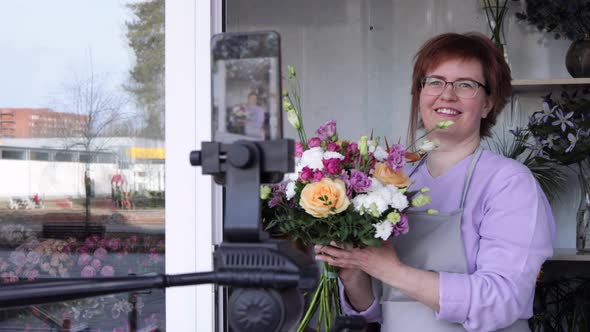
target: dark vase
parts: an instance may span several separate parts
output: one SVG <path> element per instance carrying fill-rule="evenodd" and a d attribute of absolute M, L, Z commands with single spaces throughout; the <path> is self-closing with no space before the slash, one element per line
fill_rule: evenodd
<path fill-rule="evenodd" d="M 584 35 L 572 43 L 567 52 L 565 64 L 568 71 L 572 77 L 577 78 L 586 77 L 590 77 L 590 35 Z"/>

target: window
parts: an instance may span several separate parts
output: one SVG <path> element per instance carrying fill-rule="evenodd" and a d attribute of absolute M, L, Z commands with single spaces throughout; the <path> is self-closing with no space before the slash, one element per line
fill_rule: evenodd
<path fill-rule="evenodd" d="M 73 156 L 71 153 L 63 152 L 56 152 L 55 155 L 54 160 L 56 161 L 65 162 L 69 162 L 73 161 Z"/>
<path fill-rule="evenodd" d="M 160 22 L 163 28 L 164 0 L 117 1 L 113 0 L 85 2 L 66 0 L 58 2 L 28 0 L 17 3 L 0 2 L 0 12 L 7 13 L 0 22 L 0 31 L 11 31 L 10 46 L 2 49 L 4 75 L 20 78 L 0 83 L 8 98 L 2 101 L 17 108 L 39 110 L 27 120 L 36 122 L 37 135 L 45 138 L 22 137 L 22 143 L 30 153 L 28 161 L 24 152 L 1 145 L 0 167 L 10 172 L 15 180 L 1 185 L 9 196 L 36 197 L 43 203 L 27 209 L 16 209 L 5 215 L 0 226 L 0 265 L 5 266 L 0 283 L 48 278 L 72 278 L 84 276 L 122 276 L 164 273 L 164 253 L 165 210 L 162 197 L 165 192 L 164 182 L 156 175 L 140 183 L 136 181 L 131 170 L 120 169 L 116 164 L 117 152 L 126 146 L 117 139 L 125 128 L 130 136 L 150 136 L 164 145 L 165 137 L 163 123 L 149 123 L 151 130 L 145 130 L 149 112 L 155 111 L 164 114 L 163 106 L 155 108 L 141 100 L 155 100 L 158 105 L 164 105 L 163 61 L 164 57 L 164 29 L 147 27 L 152 22 Z M 162 289 L 104 296 L 4 310 L 0 310 L 0 331 L 58 331 L 69 325 L 71 331 L 152 331 L 165 329 L 165 293 Z M 129 72 L 146 70 L 143 66 L 156 66 L 153 81 L 134 81 Z M 129 39 L 138 34 L 127 29 L 159 32 L 158 36 L 140 36 L 132 43 Z M 141 96 L 144 86 L 156 87 L 159 95 Z M 29 254 L 34 258 L 24 265 L 9 257 L 18 258 Z M 149 61 L 133 55 L 144 51 L 150 52 Z M 146 192 L 159 190 L 161 197 L 152 197 Z M 96 100 L 86 100 L 80 96 L 96 96 Z M 82 146 L 90 146 L 89 150 L 78 153 Z M 22 26 L 22 17 L 27 17 L 27 27 Z M 132 49 L 129 44 L 140 45 L 141 49 Z M 17 162 L 5 159 L 22 159 Z"/>
<path fill-rule="evenodd" d="M 30 155 L 30 160 L 48 161 L 49 159 L 49 154 L 48 152 L 32 151 L 28 154 Z"/>
<path fill-rule="evenodd" d="M 2 150 L 1 156 L 2 154 L 2 159 L 25 160 L 23 159 L 26 159 L 26 155 L 24 151 L 8 150 Z"/>

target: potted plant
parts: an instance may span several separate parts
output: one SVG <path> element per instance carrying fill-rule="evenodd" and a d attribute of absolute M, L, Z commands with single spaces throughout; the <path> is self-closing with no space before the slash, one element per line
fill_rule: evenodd
<path fill-rule="evenodd" d="M 500 49 L 506 60 L 508 62 L 507 54 L 507 50 L 505 48 L 506 44 L 503 27 L 504 27 L 503 22 L 509 9 L 508 4 L 509 0 L 481 0 L 481 5 L 484 10 L 488 24 L 491 34 L 490 38 L 492 42 L 494 42 L 499 49 Z"/>
<path fill-rule="evenodd" d="M 573 41 L 567 52 L 566 59 L 566 68 L 572 77 L 590 77 L 590 0 L 563 0 L 559 1 L 547 0 L 526 0 L 525 12 L 515 14 L 519 20 L 524 21 L 536 27 L 539 31 L 552 33 L 556 39 L 566 38 Z"/>

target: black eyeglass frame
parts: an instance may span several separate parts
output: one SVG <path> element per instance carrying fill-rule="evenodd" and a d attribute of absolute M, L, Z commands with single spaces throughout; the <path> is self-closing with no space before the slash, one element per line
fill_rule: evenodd
<path fill-rule="evenodd" d="M 443 93 L 446 88 L 447 84 L 451 84 L 452 88 L 455 93 L 455 88 L 454 84 L 457 82 L 462 81 L 470 81 L 474 83 L 479 87 L 483 88 L 487 95 L 489 95 L 490 91 L 488 87 L 484 84 L 472 79 L 459 79 L 451 82 L 443 80 L 442 78 L 434 76 L 425 76 L 420 79 L 420 85 L 421 89 L 424 89 L 424 85 L 427 79 L 436 79 L 441 81 L 445 83 L 444 87 L 439 95 Z M 470 98 L 474 98 L 477 94 L 477 92 L 475 92 L 475 94 Z"/>

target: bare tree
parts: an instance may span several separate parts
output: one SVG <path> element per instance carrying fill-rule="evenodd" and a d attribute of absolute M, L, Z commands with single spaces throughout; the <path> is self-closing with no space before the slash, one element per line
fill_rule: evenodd
<path fill-rule="evenodd" d="M 73 79 L 64 85 L 64 94 L 60 97 L 61 105 L 59 110 L 62 114 L 58 121 L 57 126 L 59 126 L 65 149 L 84 152 L 86 157 L 84 158 L 85 166 L 84 176 L 85 192 L 85 226 L 90 223 L 91 188 L 90 165 L 97 152 L 105 151 L 109 145 L 110 137 L 105 136 L 116 131 L 120 124 L 128 123 L 131 116 L 126 110 L 128 99 L 123 92 L 108 88 L 105 74 L 101 76 L 94 73 L 91 67 L 88 73 L 81 77 L 74 75 Z"/>

